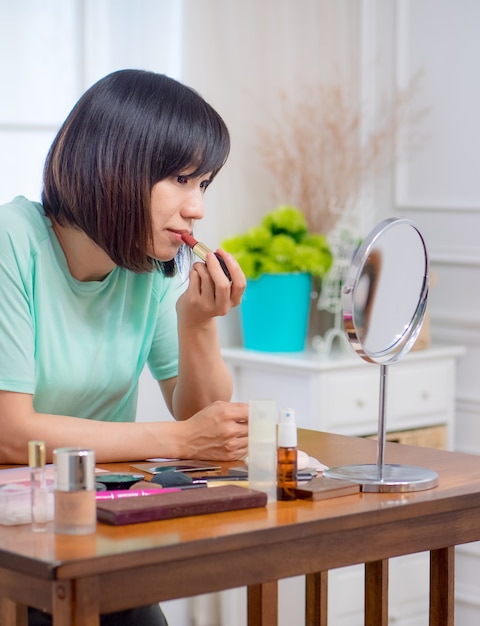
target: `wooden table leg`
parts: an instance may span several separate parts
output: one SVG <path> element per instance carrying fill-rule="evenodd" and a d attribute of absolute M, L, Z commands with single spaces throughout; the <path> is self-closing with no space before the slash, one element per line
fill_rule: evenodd
<path fill-rule="evenodd" d="M 99 626 L 100 622 L 99 613 L 98 590 L 98 579 L 94 576 L 93 578 L 79 579 L 74 583 L 70 583 L 66 581 L 58 582 L 54 587 L 54 591 L 52 600 L 53 618 L 53 626 Z"/>
<path fill-rule="evenodd" d="M 328 622 L 328 571 L 324 571 L 306 575 L 305 579 L 306 585 L 306 605 L 305 622 L 306 626 L 327 626 Z"/>
<path fill-rule="evenodd" d="M 278 622 L 278 581 L 249 586 L 247 592 L 247 604 L 248 626 L 277 626 Z"/>
<path fill-rule="evenodd" d="M 63 581 L 53 585 L 52 590 L 52 618 L 53 626 L 73 626 L 73 596 L 71 582 Z"/>
<path fill-rule="evenodd" d="M 430 626 L 454 626 L 454 578 L 455 556 L 455 548 L 452 546 L 446 548 L 430 551 L 430 617 L 429 622 Z"/>
<path fill-rule="evenodd" d="M 381 561 L 370 562 L 365 564 L 365 626 L 387 626 L 388 622 L 388 560 L 379 560 Z"/>
<path fill-rule="evenodd" d="M 27 626 L 27 607 L 19 604 L 7 598 L 2 598 L 0 601 L 0 626 Z"/>

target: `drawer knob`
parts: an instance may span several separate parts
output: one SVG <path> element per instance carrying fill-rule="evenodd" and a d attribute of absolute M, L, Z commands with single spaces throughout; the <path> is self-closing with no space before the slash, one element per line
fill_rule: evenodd
<path fill-rule="evenodd" d="M 366 404 L 365 401 L 359 398 L 358 398 L 355 403 L 358 408 L 364 408 Z"/>

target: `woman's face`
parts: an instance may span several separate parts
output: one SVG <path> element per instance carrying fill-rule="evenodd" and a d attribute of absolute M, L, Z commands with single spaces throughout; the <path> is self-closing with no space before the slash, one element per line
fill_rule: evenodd
<path fill-rule="evenodd" d="M 192 233 L 194 221 L 204 218 L 204 193 L 212 179 L 210 174 L 190 179 L 188 172 L 180 175 L 175 175 L 160 181 L 153 186 L 151 194 L 152 227 L 153 233 L 153 250 L 147 251 L 150 256 L 160 261 L 167 261 L 174 258 L 183 242 L 181 238 L 182 233 Z"/>

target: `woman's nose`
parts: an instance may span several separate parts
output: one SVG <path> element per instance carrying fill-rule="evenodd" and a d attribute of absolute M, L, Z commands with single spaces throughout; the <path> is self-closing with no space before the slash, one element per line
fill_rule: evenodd
<path fill-rule="evenodd" d="M 182 206 L 182 212 L 184 216 L 193 219 L 198 220 L 204 218 L 204 201 L 203 192 L 200 190 L 196 190 L 191 194 L 189 194 Z"/>

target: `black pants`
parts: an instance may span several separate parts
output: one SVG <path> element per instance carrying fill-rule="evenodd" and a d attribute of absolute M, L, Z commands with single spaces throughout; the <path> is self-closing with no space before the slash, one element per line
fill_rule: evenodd
<path fill-rule="evenodd" d="M 109 614 L 100 615 L 100 622 L 101 626 L 168 626 L 166 619 L 158 604 L 133 609 Z M 28 613 L 28 626 L 52 626 L 52 619 L 50 615 L 41 611 L 29 608 Z"/>

